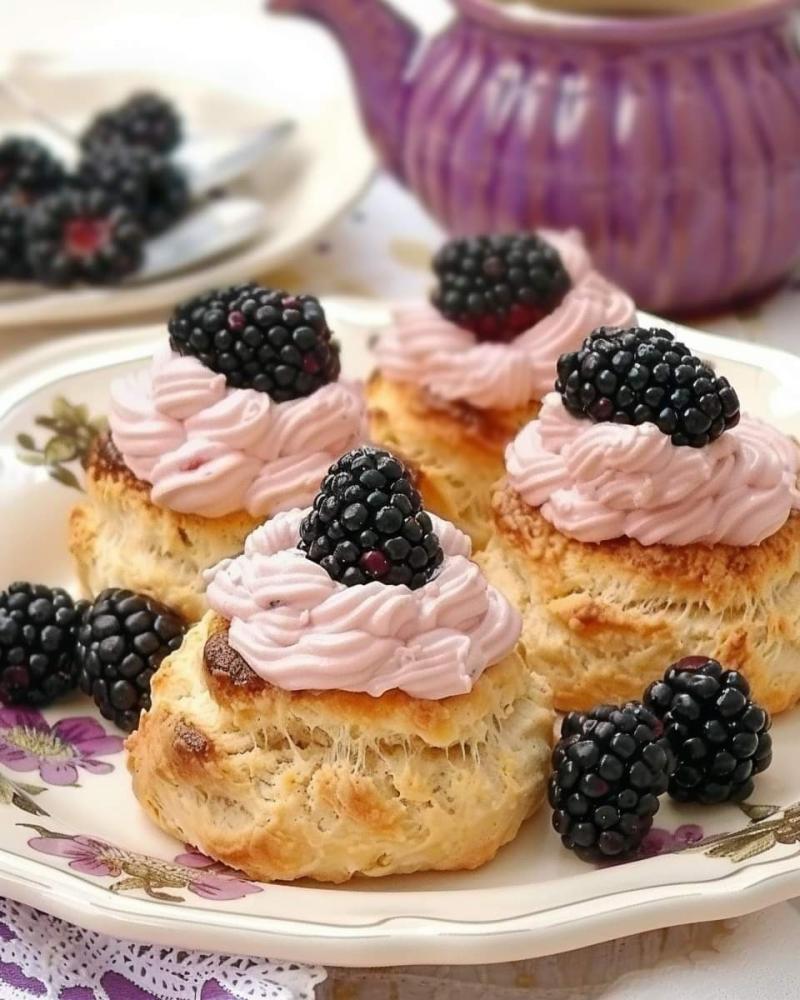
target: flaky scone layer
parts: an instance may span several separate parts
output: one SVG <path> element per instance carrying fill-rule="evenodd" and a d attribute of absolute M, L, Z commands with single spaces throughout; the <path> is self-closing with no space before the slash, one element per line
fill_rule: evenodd
<path fill-rule="evenodd" d="M 745 672 L 758 699 L 772 712 L 784 711 L 800 701 L 800 515 L 794 514 L 781 530 L 758 546 L 643 546 L 629 538 L 589 545 L 565 537 L 506 485 L 500 485 L 493 498 L 493 535 L 478 560 L 490 580 L 523 614 L 522 642 L 529 660 L 553 687 L 556 706 L 563 710 L 586 709 L 600 702 L 641 698 L 644 686 L 662 674 L 667 665 L 684 655 L 708 655 Z"/>
<path fill-rule="evenodd" d="M 81 582 L 88 595 L 94 595 L 106 587 L 125 587 L 150 595 L 176 609 L 189 621 L 197 621 L 207 610 L 201 573 L 222 559 L 240 553 L 247 535 L 261 522 L 244 512 L 213 519 L 177 513 L 150 503 L 148 484 L 140 481 L 127 467 L 107 434 L 95 443 L 89 456 L 86 472 L 86 500 L 76 505 L 70 513 L 68 532 L 69 547 L 77 566 Z"/>
<path fill-rule="evenodd" d="M 418 485 L 428 508 L 440 516 L 453 522 L 470 536 L 476 549 L 488 542 L 490 505 L 492 488 L 504 473 L 503 457 L 505 448 L 522 426 L 538 414 L 540 406 L 537 400 L 524 407 L 508 410 L 482 410 L 465 403 L 445 401 L 412 384 L 395 382 L 375 373 L 366 388 L 371 437 L 374 441 L 400 454 L 412 464 L 418 476 Z"/>
<path fill-rule="evenodd" d="M 342 692 L 286 692 L 261 681 L 227 643 L 226 623 L 209 613 L 188 634 L 181 649 L 164 662 L 153 680 L 153 705 L 127 743 L 135 794 L 150 817 L 165 831 L 261 881 L 307 878 L 338 883 L 357 875 L 378 876 L 424 870 L 473 869 L 489 861 L 544 799 L 554 718 L 548 686 L 515 653 L 485 672 L 470 694 L 434 701 L 417 700 L 395 690 L 380 697 Z"/>

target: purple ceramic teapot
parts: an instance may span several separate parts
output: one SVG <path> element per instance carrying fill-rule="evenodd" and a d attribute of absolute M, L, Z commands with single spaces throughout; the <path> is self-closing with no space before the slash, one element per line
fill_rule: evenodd
<path fill-rule="evenodd" d="M 800 53 L 791 27 L 796 0 L 762 0 L 712 14 L 606 18 L 547 12 L 520 3 L 502 5 L 495 0 L 453 0 L 457 15 L 446 31 L 429 40 L 382 0 L 272 0 L 273 10 L 303 12 L 332 28 L 349 57 L 366 125 L 388 168 L 417 194 L 430 211 L 454 234 L 538 227 L 582 228 L 602 270 L 656 312 L 712 308 L 766 289 L 786 275 L 800 251 Z"/>

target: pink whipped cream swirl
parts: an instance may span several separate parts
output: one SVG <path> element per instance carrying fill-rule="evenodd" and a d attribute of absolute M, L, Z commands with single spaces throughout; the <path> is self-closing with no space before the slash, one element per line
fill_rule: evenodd
<path fill-rule="evenodd" d="M 482 409 L 512 409 L 541 398 L 553 388 L 557 360 L 561 354 L 578 348 L 587 335 L 600 325 L 627 326 L 635 320 L 635 306 L 627 295 L 592 270 L 590 258 L 579 236 L 573 232 L 565 234 L 542 232 L 542 236 L 558 250 L 572 281 L 572 287 L 559 307 L 546 317 L 509 343 L 480 343 L 474 334 L 447 321 L 429 304 L 400 307 L 394 311 L 394 323 L 381 337 L 376 348 L 377 365 L 382 374 L 393 380 L 417 384 L 446 400 L 461 400 Z"/>
<path fill-rule="evenodd" d="M 646 545 L 727 544 L 737 546 L 756 545 L 779 530 L 800 506 L 800 449 L 795 442 L 763 421 L 743 415 L 740 424 L 703 449 L 676 446 L 651 423 L 634 426 L 600 423 L 575 418 L 566 411 L 557 393 L 546 396 L 539 418 L 529 423 L 506 450 L 506 463 L 509 485 L 561 532 L 582 542 L 596 542 L 626 536 Z"/>
<path fill-rule="evenodd" d="M 277 404 L 266 394 L 250 389 L 228 389 L 224 376 L 211 371 L 195 358 L 181 356 L 166 348 L 156 353 L 149 368 L 115 380 L 111 386 L 111 411 L 109 421 L 112 438 L 126 464 L 139 479 L 151 484 L 152 502 L 178 512 L 213 518 L 243 510 L 256 518 L 309 503 L 332 462 L 345 451 L 362 442 L 367 434 L 361 387 L 343 382 L 327 384 L 307 397 Z"/>
<path fill-rule="evenodd" d="M 229 643 L 262 679 L 284 690 L 341 690 L 378 696 L 394 688 L 420 699 L 439 699 L 468 692 L 485 669 L 504 658 L 515 646 L 521 631 L 520 615 L 487 581 L 470 558 L 470 540 L 450 523 L 432 517 L 445 557 L 438 575 L 418 590 L 376 582 L 347 588 L 297 549 L 300 521 L 307 511 L 293 510 L 280 514 L 249 535 L 243 555 L 225 561 L 206 574 L 208 606 L 230 622 Z"/>

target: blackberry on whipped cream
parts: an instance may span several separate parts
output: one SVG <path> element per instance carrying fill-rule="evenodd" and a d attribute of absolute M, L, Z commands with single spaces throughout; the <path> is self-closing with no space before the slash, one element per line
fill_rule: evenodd
<path fill-rule="evenodd" d="M 738 546 L 757 545 L 779 530 L 800 506 L 800 451 L 791 439 L 761 420 L 745 415 L 737 426 L 704 448 L 678 447 L 651 422 L 635 426 L 610 422 L 593 423 L 570 415 L 557 392 L 546 396 L 539 417 L 523 428 L 505 452 L 509 486 L 560 532 L 579 541 L 593 543 L 626 536 L 644 545 L 724 544 Z"/>
<path fill-rule="evenodd" d="M 637 425 L 651 422 L 677 446 L 704 447 L 738 424 L 740 419 L 740 406 L 737 394 L 726 378 L 721 377 L 666 330 L 637 328 L 619 329 L 600 327 L 589 336 L 578 351 L 563 354 L 558 362 L 556 387 L 568 411 L 575 417 L 587 417 L 593 421 Z"/>
<path fill-rule="evenodd" d="M 421 499 L 405 466 L 392 453 L 364 446 L 349 452 L 331 466 L 313 503 L 313 508 L 300 526 L 301 548 L 334 579 L 350 587 L 374 579 L 392 585 L 404 584 L 415 590 L 424 585 L 442 563 L 443 553 L 429 514 L 423 510 Z"/>
<path fill-rule="evenodd" d="M 475 333 L 470 327 L 427 302 L 395 309 L 393 325 L 381 334 L 375 353 L 379 372 L 387 379 L 420 387 L 442 400 L 463 402 L 482 410 L 512 410 L 539 399 L 552 389 L 554 367 L 561 354 L 579 344 L 586 331 L 603 324 L 628 324 L 634 321 L 635 307 L 629 297 L 594 270 L 591 259 L 579 237 L 572 233 L 543 233 L 548 246 L 552 246 L 568 276 L 568 285 L 558 301 L 551 302 L 549 310 L 525 313 L 527 326 L 512 322 L 490 338 Z"/>
<path fill-rule="evenodd" d="M 288 296 L 250 284 L 225 290 L 213 290 L 177 308 L 169 324 L 170 344 L 157 350 L 148 368 L 115 379 L 111 387 L 110 435 L 125 464 L 139 480 L 151 484 L 151 502 L 176 512 L 216 518 L 243 511 L 256 518 L 310 503 L 334 458 L 365 440 L 365 412 L 360 384 L 339 380 L 338 347 L 333 343 L 320 305 L 312 296 Z M 277 313 L 285 325 L 271 323 Z"/>
<path fill-rule="evenodd" d="M 552 312 L 563 300 L 571 286 L 571 280 L 556 247 L 535 233 L 492 235 L 450 240 L 436 254 L 432 265 L 440 283 L 432 298 L 433 304 L 445 318 L 475 333 L 480 340 L 508 341 Z"/>
<path fill-rule="evenodd" d="M 208 606 L 229 623 L 228 643 L 261 679 L 283 690 L 336 690 L 366 693 L 376 697 L 396 688 L 415 698 L 438 699 L 468 693 L 484 671 L 511 654 L 522 630 L 519 614 L 470 559 L 470 540 L 451 523 L 431 516 L 432 528 L 441 548 L 439 572 L 418 588 L 388 586 L 376 579 L 349 587 L 334 578 L 301 549 L 301 525 L 310 513 L 309 509 L 282 512 L 251 533 L 240 556 L 225 561 L 206 574 Z"/>
<path fill-rule="evenodd" d="M 278 403 L 309 396 L 323 385 L 336 381 L 340 373 L 339 345 L 332 337 L 322 306 L 314 296 L 294 295 L 253 284 L 245 284 L 210 291 L 178 305 L 169 321 L 170 344 L 178 354 L 195 357 L 206 367 L 225 376 L 228 387 L 250 388 L 267 394 Z"/>

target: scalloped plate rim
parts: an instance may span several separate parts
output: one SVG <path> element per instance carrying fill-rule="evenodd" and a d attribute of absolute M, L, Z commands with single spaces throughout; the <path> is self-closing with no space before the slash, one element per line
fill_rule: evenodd
<path fill-rule="evenodd" d="M 145 898 L 111 893 L 106 886 L 37 857 L 24 857 L 0 845 L 0 892 L 96 931 L 150 943 L 275 956 L 291 960 L 354 966 L 410 964 L 465 964 L 512 961 L 584 947 L 610 939 L 685 922 L 722 919 L 743 915 L 800 894 L 800 847 L 734 867 L 722 860 L 704 868 L 705 877 L 617 890 L 572 900 L 537 912 L 525 913 L 518 886 L 480 887 L 455 892 L 459 902 L 468 901 L 474 916 L 437 916 L 422 911 L 447 892 L 443 889 L 381 892 L 376 886 L 366 895 L 341 888 L 277 885 L 264 888 L 271 893 L 270 909 L 279 912 L 286 893 L 304 892 L 311 902 L 326 900 L 330 921 L 295 920 L 280 916 L 241 912 L 241 907 L 213 912 L 187 902 L 175 907 Z M 102 331 L 60 338 L 17 356 L 0 371 L 0 420 L 6 417 L 21 401 L 60 379 L 145 357 L 163 331 L 157 324 L 121 331 Z M 694 331 L 645 315 L 643 322 L 663 325 L 685 336 L 702 352 L 770 371 L 786 386 L 800 384 L 800 359 L 778 350 Z M 379 302 L 334 296 L 325 299 L 332 320 L 366 329 L 384 322 L 387 308 Z M 355 895 L 362 898 L 362 916 L 336 922 L 336 910 L 344 912 Z M 671 864 L 678 875 L 686 871 L 685 855 L 659 857 L 661 876 Z M 485 919 L 480 902 L 508 902 L 505 916 Z M 574 886 L 581 873 L 529 885 L 534 894 L 540 886 L 552 891 L 561 880 Z M 613 870 L 605 870 L 600 885 L 613 879 Z M 371 907 L 381 913 L 376 919 L 366 919 Z M 381 914 L 382 899 L 390 903 Z"/>

